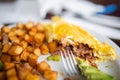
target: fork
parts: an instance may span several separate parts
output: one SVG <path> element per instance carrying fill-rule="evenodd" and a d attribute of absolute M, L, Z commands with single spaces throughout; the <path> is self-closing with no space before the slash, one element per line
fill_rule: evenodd
<path fill-rule="evenodd" d="M 67 76 L 72 78 L 72 80 L 84 80 L 83 76 L 80 75 L 80 73 L 79 69 L 77 65 L 77 63 L 74 56 L 72 50 L 71 52 L 70 47 L 66 47 L 65 49 L 62 49 L 59 51 L 61 56 L 62 63 Z"/>

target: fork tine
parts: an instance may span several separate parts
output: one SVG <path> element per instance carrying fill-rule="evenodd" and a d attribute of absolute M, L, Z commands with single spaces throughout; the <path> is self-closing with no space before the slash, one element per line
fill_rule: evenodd
<path fill-rule="evenodd" d="M 70 62 L 73 72 L 74 75 L 78 75 L 79 73 L 79 71 L 77 69 L 77 62 L 76 62 L 71 50 L 67 50 L 68 54 L 68 55 Z"/>
<path fill-rule="evenodd" d="M 63 51 L 65 58 L 64 58 L 66 61 L 66 66 L 68 67 L 69 73 L 70 74 L 74 74 L 73 71 L 70 61 L 69 57 L 68 56 L 69 54 L 64 48 Z"/>
<path fill-rule="evenodd" d="M 60 52 L 62 63 L 64 67 L 64 69 L 68 76 L 69 75 L 70 75 L 69 71 L 67 67 L 66 65 L 65 67 L 66 63 L 63 55 L 63 52 L 61 50 Z"/>
<path fill-rule="evenodd" d="M 80 71 L 79 73 L 79 70 L 77 66 L 77 63 L 74 56 L 72 51 L 70 49 L 69 51 L 74 64 L 74 67 L 78 75 L 79 75 Z"/>
<path fill-rule="evenodd" d="M 77 63 L 72 52 L 69 48 L 65 48 L 67 49 L 61 49 L 60 53 L 63 66 L 64 66 L 65 72 L 68 73 L 66 74 L 70 76 L 71 75 L 79 75 L 79 69 L 77 67 Z"/>

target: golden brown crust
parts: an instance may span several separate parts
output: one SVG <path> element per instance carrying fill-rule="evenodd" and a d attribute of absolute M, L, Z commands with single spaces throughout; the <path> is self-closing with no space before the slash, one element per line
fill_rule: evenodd
<path fill-rule="evenodd" d="M 58 17 L 53 17 L 52 21 L 47 24 L 43 24 L 45 25 L 45 30 L 46 38 L 48 42 L 51 42 L 55 40 L 58 41 L 63 41 L 64 39 L 64 42 L 75 45 L 75 44 L 80 43 L 86 44 L 91 48 L 92 48 L 95 55 L 99 57 L 99 60 L 115 60 L 117 57 L 117 55 L 115 51 L 112 46 L 111 46 L 106 43 L 102 43 L 93 36 L 88 32 L 76 25 L 72 24 L 69 23 Z"/>

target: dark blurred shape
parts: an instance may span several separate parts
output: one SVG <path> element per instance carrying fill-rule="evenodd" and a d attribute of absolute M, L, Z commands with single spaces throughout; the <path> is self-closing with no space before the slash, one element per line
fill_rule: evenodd
<path fill-rule="evenodd" d="M 68 11 L 64 8 L 63 7 L 62 12 Z"/>
<path fill-rule="evenodd" d="M 17 0 L 0 0 L 0 2 L 6 2 L 4 3 L 8 2 L 6 3 L 10 2 L 13 2 Z"/>
<path fill-rule="evenodd" d="M 111 4 L 115 4 L 117 6 L 117 10 L 114 12 L 110 14 L 108 14 L 108 15 L 120 17 L 120 0 L 89 0 L 92 2 L 96 4 L 100 4 L 106 6 L 110 5 Z"/>
<path fill-rule="evenodd" d="M 119 0 L 89 0 L 93 2 L 93 3 L 105 5 L 114 4 L 119 4 Z"/>
<path fill-rule="evenodd" d="M 54 14 L 49 12 L 49 14 L 48 12 L 45 18 L 46 19 L 51 19 L 52 16 L 54 16 Z"/>
<path fill-rule="evenodd" d="M 45 18 L 46 19 L 51 19 L 52 16 L 55 16 L 55 14 L 51 12 L 48 12 Z M 62 13 L 61 14 L 65 12 L 66 10 L 67 12 L 67 10 L 63 8 L 62 11 Z M 59 14 L 59 16 L 60 16 L 60 15 Z"/>
<path fill-rule="evenodd" d="M 120 40 L 112 39 L 110 39 L 114 42 L 120 47 Z"/>

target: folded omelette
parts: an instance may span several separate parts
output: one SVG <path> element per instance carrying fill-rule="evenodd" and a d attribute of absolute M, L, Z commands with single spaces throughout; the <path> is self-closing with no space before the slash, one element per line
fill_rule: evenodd
<path fill-rule="evenodd" d="M 111 60 L 115 60 L 117 59 L 117 55 L 113 47 L 108 44 L 109 43 L 101 42 L 96 38 L 88 32 L 80 27 L 76 25 L 66 22 L 66 21 L 59 17 L 56 16 L 52 18 L 52 21 L 45 24 L 44 24 L 46 31 L 45 29 L 46 39 L 48 43 L 55 42 L 57 43 L 57 46 L 65 47 L 66 46 L 70 46 L 75 56 L 89 61 L 91 62 L 94 61 L 102 61 Z"/>

